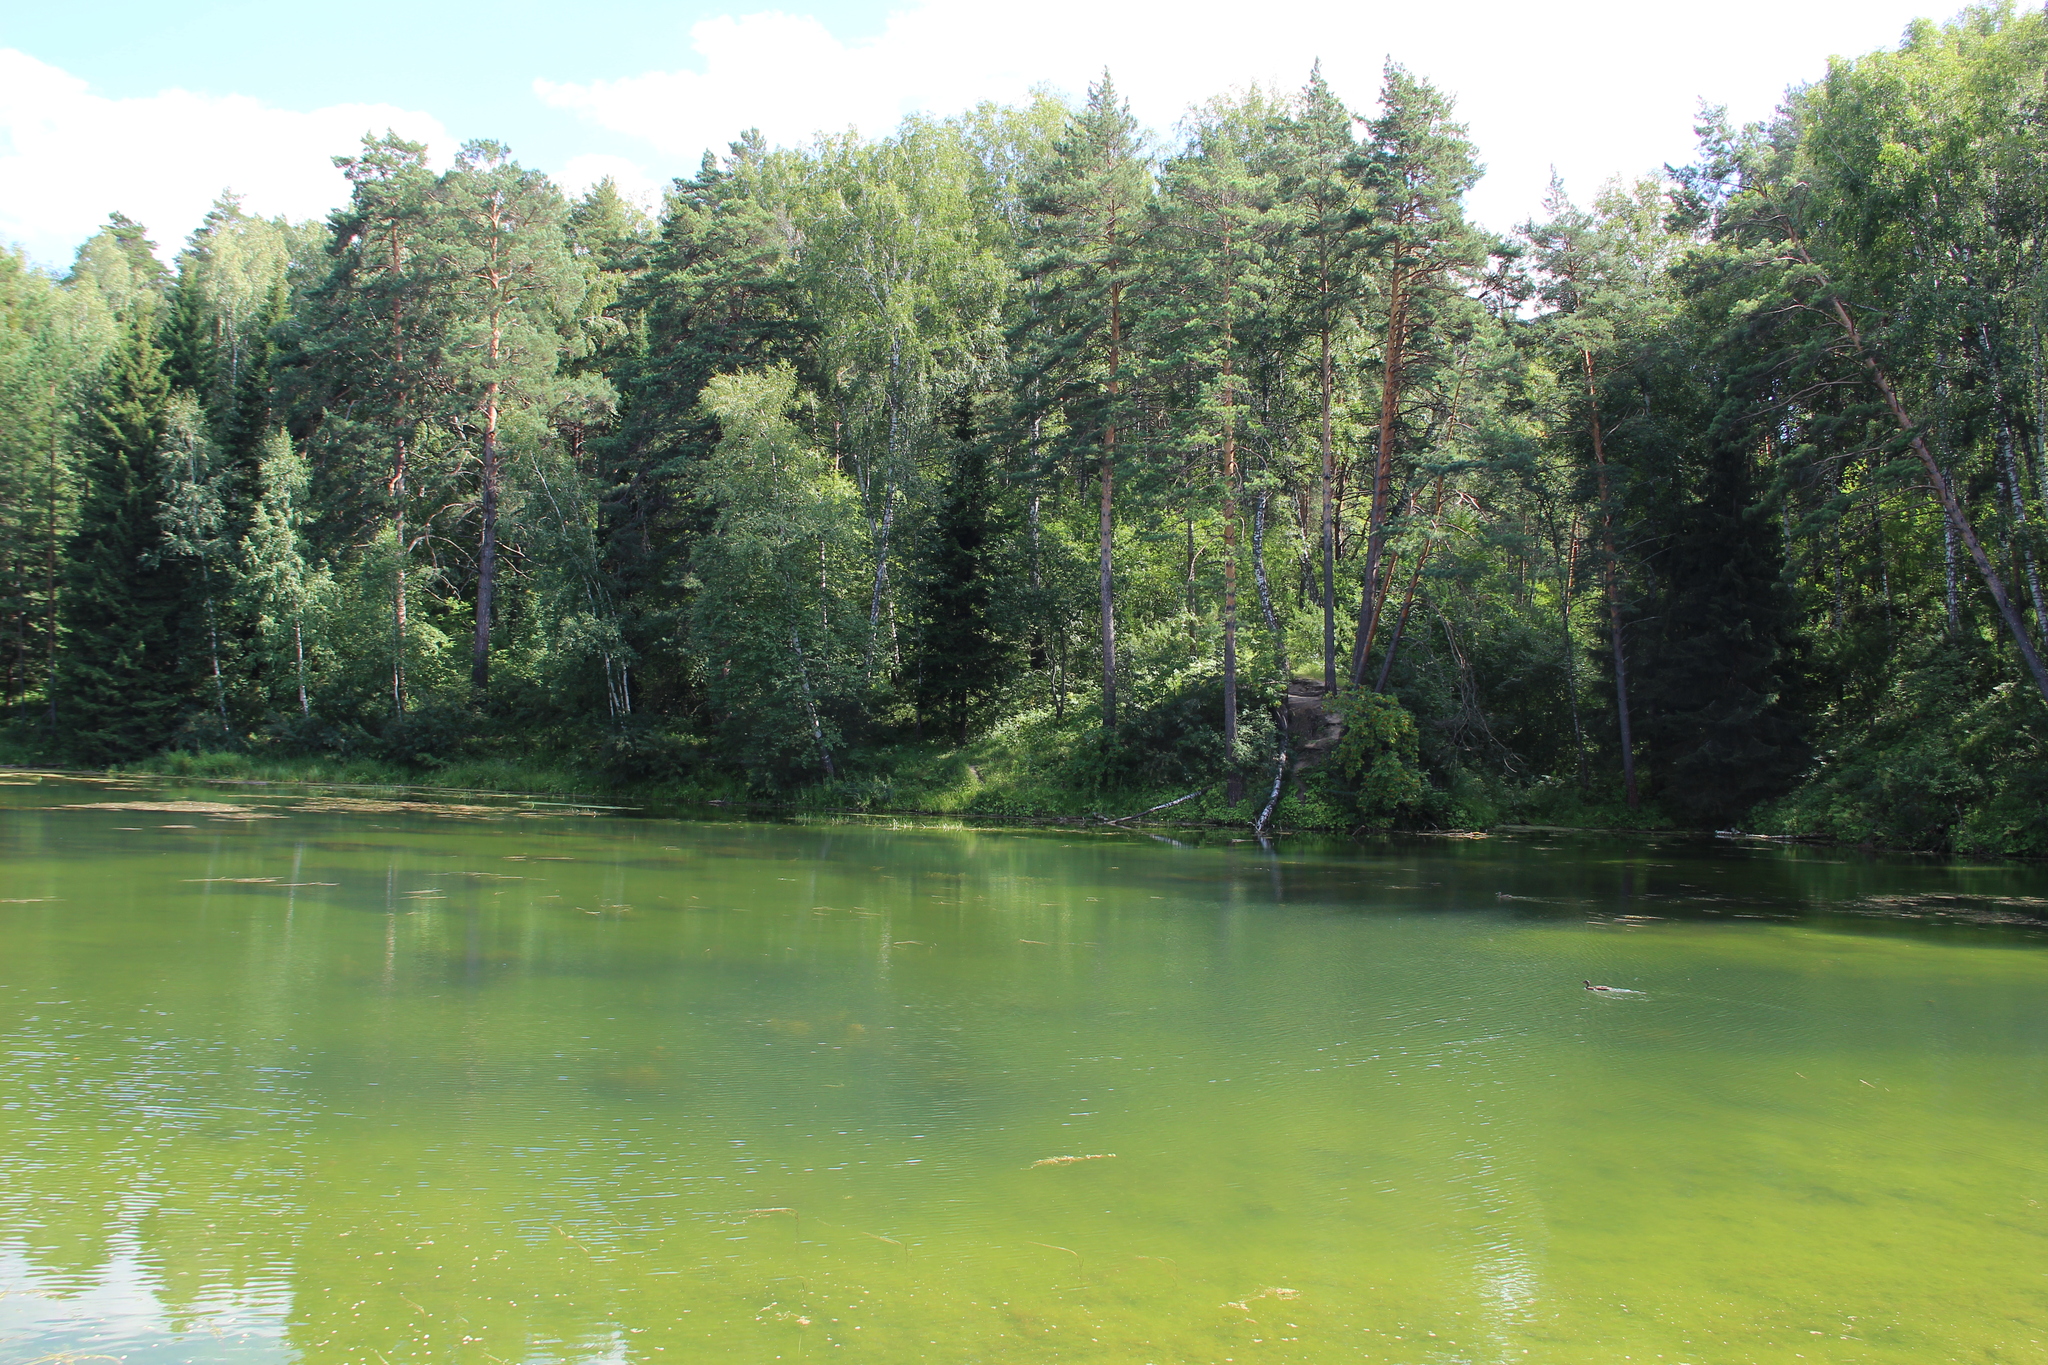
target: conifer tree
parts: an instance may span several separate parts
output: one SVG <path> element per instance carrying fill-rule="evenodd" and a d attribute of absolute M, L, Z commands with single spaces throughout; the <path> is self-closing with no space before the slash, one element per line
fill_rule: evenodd
<path fill-rule="evenodd" d="M 998 626 L 995 613 L 998 533 L 986 441 L 974 429 L 970 403 L 956 403 L 953 462 L 926 536 L 919 570 L 921 617 L 915 691 L 921 712 L 943 718 L 951 736 L 964 745 L 977 707 L 996 693 L 1004 681 L 1012 653 Z"/>
<path fill-rule="evenodd" d="M 1794 705 L 1799 649 L 1797 607 L 1785 581 L 1780 523 L 1752 468 L 1759 446 L 1741 427 L 1722 426 L 1708 446 L 1695 497 L 1686 502 L 1677 525 L 1665 528 L 1655 566 L 1660 589 L 1637 623 L 1643 653 L 1636 699 L 1643 712 L 1642 734 L 1660 797 L 1670 810 L 1691 822 L 1724 825 L 1786 790 L 1810 760 L 1803 718 Z"/>
<path fill-rule="evenodd" d="M 452 415 L 459 431 L 473 442 L 477 465 L 477 553 L 470 682 L 478 694 L 487 689 L 499 574 L 499 524 L 507 425 L 524 419 L 524 439 L 538 439 L 548 411 L 571 402 L 571 387 L 560 373 L 566 331 L 576 323 L 587 291 L 585 276 L 570 251 L 566 233 L 567 205 L 546 177 L 520 167 L 501 144 L 479 140 L 465 145 L 434 201 L 432 246 L 444 285 L 449 331 L 442 365 L 462 408 Z M 590 376 L 581 387 L 609 393 L 602 380 Z"/>
<path fill-rule="evenodd" d="M 1382 87 L 1380 113 L 1369 125 L 1368 144 L 1360 150 L 1360 171 L 1368 191 L 1367 243 L 1376 295 L 1375 320 L 1380 328 L 1378 396 L 1366 551 L 1349 681 L 1361 686 L 1392 579 L 1386 562 L 1397 448 L 1406 430 L 1404 403 L 1442 360 L 1446 341 L 1467 308 L 1461 276 L 1476 269 L 1487 253 L 1484 241 L 1463 219 L 1462 198 L 1481 173 L 1463 126 L 1452 121 L 1451 101 L 1429 83 L 1389 61 Z"/>
<path fill-rule="evenodd" d="M 163 343 L 166 353 L 166 375 L 172 387 L 191 394 L 202 403 L 208 400 L 214 390 L 217 344 L 203 291 L 196 277 L 188 274 L 171 287 L 165 319 Z"/>
<path fill-rule="evenodd" d="M 239 532 L 246 530 L 261 483 L 260 467 L 268 441 L 266 433 L 273 428 L 273 402 L 279 353 L 278 334 L 289 319 L 290 289 L 285 277 L 280 273 L 251 325 L 252 336 L 243 345 L 226 406 L 217 425 L 221 446 L 235 472 L 238 490 L 230 525 Z"/>
<path fill-rule="evenodd" d="M 365 138 L 359 155 L 335 159 L 351 185 L 350 203 L 329 218 L 334 269 L 309 299 L 299 348 L 317 447 L 316 478 L 328 485 L 315 495 L 330 511 L 326 537 L 341 545 L 383 533 L 390 564 L 390 699 L 395 714 L 408 709 L 409 578 L 413 552 L 430 530 L 411 514 L 421 489 L 415 438 L 437 408 L 445 319 L 437 306 L 435 261 L 421 249 L 434 182 L 423 145 L 388 134 Z"/>
<path fill-rule="evenodd" d="M 1338 410 L 1337 335 L 1359 306 L 1363 201 L 1353 115 L 1327 86 L 1318 63 L 1299 99 L 1297 113 L 1282 125 L 1284 172 L 1281 194 L 1293 210 L 1295 324 L 1313 338 L 1317 413 L 1320 590 L 1323 671 L 1325 687 L 1334 690 L 1337 684 L 1335 563 L 1337 546 L 1335 491 L 1337 476 L 1335 426 Z"/>
<path fill-rule="evenodd" d="M 708 529 L 702 506 L 689 495 L 696 471 L 720 441 L 719 424 L 699 402 L 712 378 L 808 360 L 807 344 L 816 327 L 800 312 L 792 224 L 768 200 L 771 154 L 756 131 L 733 143 L 723 159 L 706 153 L 696 177 L 675 181 L 644 272 L 633 279 L 621 300 L 645 338 L 617 358 L 607 371 L 620 391 L 618 420 L 591 446 L 602 497 L 598 530 L 603 565 L 612 591 L 629 603 L 623 626 L 628 645 L 640 653 L 642 686 L 670 696 L 688 695 L 694 686 L 686 662 L 660 646 L 687 605 L 686 572 L 694 541 Z"/>
<path fill-rule="evenodd" d="M 1105 731 L 1116 727 L 1118 686 L 1114 571 L 1115 493 L 1120 462 L 1119 437 L 1133 419 L 1129 380 L 1135 369 L 1126 332 L 1143 252 L 1146 217 L 1152 193 L 1147 152 L 1139 128 L 1106 72 L 1073 120 L 1026 199 L 1033 216 L 1027 241 L 1026 273 L 1044 284 L 1042 309 L 1030 320 L 1027 367 L 1047 380 L 1038 401 L 1059 408 L 1071 444 L 1095 450 L 1098 488 L 1098 584 L 1102 661 L 1102 714 Z"/>
<path fill-rule="evenodd" d="M 1522 234 L 1533 250 L 1531 263 L 1541 277 L 1535 293 L 1548 310 L 1539 325 L 1542 341 L 1551 348 L 1564 400 L 1561 425 L 1589 462 L 1600 537 L 1600 576 L 1607 609 L 1607 630 L 1625 801 L 1632 810 L 1639 805 L 1626 631 L 1625 571 L 1617 525 L 1628 491 L 1626 473 L 1613 457 L 1618 423 L 1618 409 L 1637 406 L 1621 395 L 1642 387 L 1639 373 L 1658 333 L 1672 325 L 1674 308 L 1668 274 L 1676 245 L 1660 222 L 1661 192 L 1649 184 L 1605 193 L 1592 213 L 1572 205 L 1560 184 L 1553 181 L 1546 223 L 1523 225 Z M 1668 447 L 1645 459 L 1645 464 L 1673 457 Z"/>
<path fill-rule="evenodd" d="M 67 550 L 64 634 L 55 709 L 69 751 L 78 761 L 95 765 L 141 756 L 165 742 L 183 698 L 177 652 L 183 575 L 163 560 L 156 461 L 166 430 L 170 390 L 162 352 L 153 341 L 157 318 L 149 308 L 134 308 L 84 413 L 82 486 L 76 533 Z"/>
<path fill-rule="evenodd" d="M 1153 316 L 1161 359 L 1170 355 L 1184 366 L 1198 398 L 1184 410 L 1193 427 L 1182 438 L 1215 457 L 1215 487 L 1222 521 L 1223 741 L 1231 760 L 1226 799 L 1234 803 L 1242 798 L 1242 774 L 1237 770 L 1238 658 L 1239 444 L 1246 425 L 1249 339 L 1258 329 L 1278 291 L 1273 250 L 1281 220 L 1275 213 L 1279 187 L 1271 171 L 1258 165 L 1261 139 L 1275 120 L 1262 98 L 1254 94 L 1234 104 L 1217 103 L 1201 111 L 1185 152 L 1163 167 L 1160 207 L 1164 230 Z"/>

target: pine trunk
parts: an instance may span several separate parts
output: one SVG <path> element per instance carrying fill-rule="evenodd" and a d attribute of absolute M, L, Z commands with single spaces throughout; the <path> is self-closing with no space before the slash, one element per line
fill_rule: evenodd
<path fill-rule="evenodd" d="M 1350 673 L 1352 686 L 1362 685 L 1384 595 L 1379 582 L 1386 538 L 1386 519 L 1405 338 L 1405 299 L 1402 294 L 1403 276 L 1398 266 L 1391 275 L 1375 470 L 1368 522 L 1368 544 L 1361 591 L 1361 608 Z"/>
<path fill-rule="evenodd" d="M 392 694 L 395 714 L 404 714 L 406 707 L 404 662 L 407 644 L 407 587 L 406 564 L 408 549 L 404 502 L 407 466 L 405 441 L 400 438 L 395 449 L 393 473 L 390 483 L 394 498 L 395 574 L 393 604 Z"/>
<path fill-rule="evenodd" d="M 1591 351 L 1580 351 L 1589 401 L 1589 431 L 1598 477 L 1598 486 L 1602 507 L 1603 584 L 1609 608 L 1612 662 L 1616 696 L 1619 735 L 1626 804 L 1631 811 L 1639 807 L 1639 794 L 1633 753 L 1632 726 L 1627 687 L 1627 671 L 1617 557 L 1612 527 L 1613 520 L 1608 467 L 1604 457 L 1604 434 L 1599 412 L 1596 375 Z"/>
<path fill-rule="evenodd" d="M 1327 312 L 1328 279 L 1325 268 L 1323 286 L 1325 312 L 1319 333 L 1320 425 L 1320 542 L 1322 578 L 1323 638 L 1323 668 L 1326 691 L 1334 692 L 1336 685 L 1336 602 L 1334 590 L 1334 568 L 1335 554 L 1333 496 L 1334 472 L 1332 337 Z"/>
<path fill-rule="evenodd" d="M 1243 798 L 1243 777 L 1236 767 L 1237 727 L 1238 714 L 1236 644 L 1238 524 L 1236 446 L 1234 414 L 1235 392 L 1231 334 L 1225 323 L 1224 394 L 1225 417 L 1223 451 L 1224 497 L 1224 598 L 1223 605 L 1224 727 L 1225 754 L 1230 765 L 1226 787 L 1226 800 L 1234 805 Z"/>
<path fill-rule="evenodd" d="M 1103 681 L 1102 710 L 1104 731 L 1114 731 L 1117 721 L 1117 675 L 1113 583 L 1113 501 L 1115 451 L 1117 434 L 1115 405 L 1120 395 L 1121 283 L 1111 288 L 1109 382 L 1111 412 L 1103 434 L 1099 476 L 1100 494 L 1099 525 L 1099 584 Z"/>
<path fill-rule="evenodd" d="M 500 478 L 497 433 L 499 385 L 495 380 L 486 386 L 485 430 L 483 439 L 480 500 L 481 508 L 480 549 L 471 677 L 472 688 L 479 693 L 488 688 L 490 641 L 497 571 L 497 527 Z M 492 349 L 495 360 L 496 338 L 494 333 Z"/>

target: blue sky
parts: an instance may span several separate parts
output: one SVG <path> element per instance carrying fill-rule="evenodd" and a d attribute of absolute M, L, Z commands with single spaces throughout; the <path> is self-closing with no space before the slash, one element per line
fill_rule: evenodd
<path fill-rule="evenodd" d="M 13 48 L 89 81 L 95 93 L 115 98 L 144 97 L 171 85 L 216 96 L 242 94 L 282 108 L 307 109 L 346 103 L 385 103 L 434 113 L 457 138 L 488 136 L 509 143 L 523 159 L 560 162 L 592 150 L 630 154 L 638 140 L 567 120 L 532 96 L 531 80 L 586 81 L 644 71 L 655 54 L 687 55 L 691 24 L 733 10 L 731 5 L 632 2 L 455 4 L 416 0 L 356 0 L 344 5 L 263 2 L 163 3 L 159 0 L 89 0 L 81 5 L 22 3 L 0 6 L 0 48 Z M 799 6 L 846 42 L 879 34 L 889 6 L 877 2 Z"/>
<path fill-rule="evenodd" d="M 879 134 L 912 109 L 947 114 L 981 99 L 1017 101 L 1036 83 L 1076 93 L 1107 64 L 1141 118 L 1165 133 L 1191 102 L 1251 81 L 1296 88 L 1318 58 L 1339 94 L 1368 113 L 1383 61 L 1391 55 L 1455 95 L 1491 172 L 1472 197 L 1475 216 L 1499 229 L 1536 210 L 1553 165 L 1582 199 L 1612 175 L 1637 175 L 1689 154 L 1692 114 L 1702 97 L 1729 104 L 1740 118 L 1764 117 L 1788 83 L 1819 78 L 1829 57 L 1891 45 L 1914 16 L 1947 17 L 1921 0 L 1719 0 L 1711 9 L 1627 0 L 1450 0 L 1429 8 L 1404 0 L 1294 0 L 1255 7 L 1223 0 L 1038 0 L 1015 6 L 976 0 L 665 4 L 636 0 L 577 5 L 510 0 L 488 5 L 362 0 L 335 6 L 87 0 L 0 8 L 0 237 L 57 266 L 111 209 L 142 219 L 168 254 L 223 187 L 233 186 L 255 211 L 315 217 L 338 200 L 342 184 L 327 162 L 368 128 L 392 125 L 448 154 L 463 138 L 493 136 L 574 189 L 607 172 L 645 196 L 745 127 L 758 124 L 782 144 L 851 125 Z"/>

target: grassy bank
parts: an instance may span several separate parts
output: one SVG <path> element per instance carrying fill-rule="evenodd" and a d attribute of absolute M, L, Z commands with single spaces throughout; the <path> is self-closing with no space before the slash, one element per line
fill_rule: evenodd
<path fill-rule="evenodd" d="M 1274 770 L 1270 757 L 1249 768 L 1240 800 L 1231 801 L 1209 755 L 1142 745 L 1106 755 L 1093 716 L 1039 712 L 1006 723 L 962 746 L 930 738 L 839 755 L 834 779 L 779 789 L 750 783 L 745 774 L 705 765 L 661 779 L 623 777 L 590 752 L 539 748 L 478 753 L 435 764 L 407 764 L 361 755 L 294 755 L 265 749 L 204 753 L 172 751 L 107 770 L 118 774 L 188 780 L 394 787 L 566 797 L 660 812 L 739 810 L 762 815 L 846 813 L 929 816 L 988 821 L 1097 823 L 1134 817 L 1171 801 L 1172 806 L 1142 816 L 1145 824 L 1248 829 L 1272 797 Z M 1467 778 L 1388 818 L 1363 819 L 1355 799 L 1324 773 L 1290 776 L 1271 819 L 1273 829 L 1341 835 L 1386 827 L 1469 831 L 1513 823 L 1591 829 L 1660 829 L 1673 823 L 1653 808 L 1630 813 L 1617 797 L 1602 800 L 1569 783 L 1510 784 Z M 17 745 L 0 749 L 0 763 L 45 767 L 46 757 Z"/>

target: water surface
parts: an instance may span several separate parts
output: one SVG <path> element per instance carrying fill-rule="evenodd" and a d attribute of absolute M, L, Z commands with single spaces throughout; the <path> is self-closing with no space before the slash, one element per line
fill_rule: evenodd
<path fill-rule="evenodd" d="M 614 1362 L 718 1360 L 1201 1362 L 2048 1361 L 2048 874 L 2037 868 L 1889 862 L 1831 850 L 1537 835 L 1361 845 L 1188 847 L 1148 836 L 631 820 L 508 801 L 413 802 L 247 788 L 196 790 L 11 776 L 0 806 L 0 1360 Z"/>

